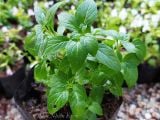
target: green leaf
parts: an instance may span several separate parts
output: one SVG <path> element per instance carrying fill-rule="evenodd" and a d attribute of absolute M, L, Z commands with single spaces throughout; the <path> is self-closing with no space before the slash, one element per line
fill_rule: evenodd
<path fill-rule="evenodd" d="M 137 67 L 140 62 L 138 58 L 135 53 L 130 53 L 126 55 L 125 56 L 123 60 L 122 67 L 122 73 L 125 80 L 128 86 L 131 87 L 135 85 L 138 78 L 138 72 Z"/>
<path fill-rule="evenodd" d="M 130 53 L 136 53 L 137 57 L 141 60 L 145 57 L 146 53 L 146 49 L 145 45 L 142 41 L 138 40 L 133 40 L 133 42 L 132 43 L 127 41 L 121 41 L 122 44 L 126 50 Z"/>
<path fill-rule="evenodd" d="M 87 120 L 87 119 L 85 115 L 81 116 L 75 115 L 72 114 L 70 118 L 70 120 Z"/>
<path fill-rule="evenodd" d="M 134 44 L 136 49 L 135 48 L 135 52 L 138 58 L 141 60 L 145 57 L 146 53 L 146 48 L 145 44 L 141 41 L 137 39 L 138 40 L 134 40 L 133 43 Z"/>
<path fill-rule="evenodd" d="M 112 82 L 116 85 L 114 86 L 121 87 L 122 86 L 124 81 L 123 76 L 121 72 L 117 72 L 117 74 L 116 72 L 112 78 L 113 79 Z"/>
<path fill-rule="evenodd" d="M 59 62 L 59 69 L 64 72 L 67 73 L 68 73 L 69 69 L 70 69 L 69 66 L 70 66 L 68 60 L 66 56 Z"/>
<path fill-rule="evenodd" d="M 114 77 L 117 72 L 114 70 L 110 68 L 105 65 L 100 65 L 99 67 L 99 71 L 103 72 L 107 77 L 108 78 L 113 78 L 113 75 Z"/>
<path fill-rule="evenodd" d="M 83 85 L 88 83 L 89 81 L 89 77 L 90 77 L 88 72 L 85 67 L 83 67 L 76 73 L 75 78 L 75 80 L 78 84 Z"/>
<path fill-rule="evenodd" d="M 138 78 L 138 73 L 137 66 L 127 61 L 124 61 L 122 64 L 122 71 L 123 77 L 129 87 L 133 87 L 136 83 Z"/>
<path fill-rule="evenodd" d="M 129 39 L 129 35 L 128 34 L 120 33 L 119 34 L 118 40 L 124 41 L 128 41 Z"/>
<path fill-rule="evenodd" d="M 122 87 L 114 84 L 110 87 L 109 86 L 109 91 L 116 96 L 122 96 L 123 95 L 123 91 Z"/>
<path fill-rule="evenodd" d="M 48 75 L 49 71 L 48 73 L 49 68 L 48 70 L 47 65 L 45 61 L 43 62 L 41 62 L 35 66 L 34 71 L 34 78 L 35 78 L 37 82 L 41 82 L 45 84 L 46 82 L 47 84 L 48 77 L 47 79 Z"/>
<path fill-rule="evenodd" d="M 44 37 L 43 29 L 41 25 L 37 25 L 36 28 L 36 35 L 35 48 L 37 52 L 39 57 L 43 57 L 46 46 L 47 41 L 46 40 Z"/>
<path fill-rule="evenodd" d="M 121 41 L 122 44 L 125 49 L 129 52 L 135 53 L 136 52 L 135 49 L 136 49 L 134 44 L 130 42 L 126 41 Z"/>
<path fill-rule="evenodd" d="M 44 10 L 37 5 L 35 6 L 34 7 L 35 17 L 37 22 L 42 25 L 44 24 L 46 16 Z"/>
<path fill-rule="evenodd" d="M 76 20 L 75 16 L 67 13 L 65 12 L 63 12 L 58 15 L 59 25 L 62 26 L 63 26 L 68 29 L 72 31 L 79 31 L 79 25 Z"/>
<path fill-rule="evenodd" d="M 125 61 L 131 64 L 136 66 L 140 64 L 140 62 L 138 58 L 135 53 L 130 53 L 126 55 L 125 56 L 123 60 L 124 61 Z"/>
<path fill-rule="evenodd" d="M 98 48 L 98 43 L 96 39 L 97 38 L 95 38 L 92 36 L 84 36 L 80 38 L 80 40 L 81 44 L 85 47 L 90 54 L 94 56 L 95 55 L 96 55 Z"/>
<path fill-rule="evenodd" d="M 100 70 L 96 68 L 92 71 L 94 72 L 91 72 L 91 76 L 92 75 L 90 79 L 91 84 L 96 85 L 103 85 L 104 82 L 106 78 L 106 74 L 103 74 L 105 73 L 98 71 Z"/>
<path fill-rule="evenodd" d="M 93 103 L 90 105 L 88 109 L 92 112 L 98 115 L 103 115 L 103 111 L 102 108 L 99 103 L 95 102 L 91 102 Z"/>
<path fill-rule="evenodd" d="M 95 29 L 94 30 L 94 34 L 96 35 L 100 35 L 108 37 L 111 37 L 115 40 L 120 40 L 122 43 L 122 41 L 126 41 L 129 40 L 129 36 L 126 34 L 116 32 L 118 31 L 112 30 L 106 30 L 99 28 Z"/>
<path fill-rule="evenodd" d="M 82 46 L 80 42 L 70 41 L 69 41 L 66 47 L 67 52 L 67 56 L 72 68 L 73 72 L 75 72 L 79 69 L 81 68 L 84 63 L 87 56 L 87 53 L 84 47 Z"/>
<path fill-rule="evenodd" d="M 85 0 L 83 3 L 78 6 L 75 16 L 76 16 L 77 22 L 78 20 L 80 24 L 84 24 L 83 23 L 87 25 L 91 25 L 95 20 L 97 16 L 97 8 L 96 3 L 92 0 Z"/>
<path fill-rule="evenodd" d="M 57 31 L 57 32 L 59 35 L 63 35 L 64 31 L 65 31 L 65 27 L 63 26 L 58 26 Z"/>
<path fill-rule="evenodd" d="M 95 29 L 94 30 L 94 34 L 96 35 L 100 35 L 108 37 L 112 37 L 114 40 L 118 40 L 119 38 L 119 33 L 117 31 L 113 30 L 106 30 L 99 28 Z"/>
<path fill-rule="evenodd" d="M 117 50 L 115 52 L 117 56 L 121 63 L 122 59 L 122 56 L 121 51 Z"/>
<path fill-rule="evenodd" d="M 118 72 L 111 69 L 106 66 L 102 65 L 103 66 L 99 66 L 99 70 L 103 72 L 104 72 L 104 73 L 106 77 L 106 81 L 108 79 L 109 80 L 116 86 L 122 86 L 124 80 L 121 72 L 120 71 Z"/>
<path fill-rule="evenodd" d="M 24 46 L 25 50 L 29 51 L 29 54 L 30 52 L 33 56 L 37 56 L 37 53 L 35 49 L 35 40 L 36 42 L 35 32 L 33 32 L 25 38 L 25 42 Z"/>
<path fill-rule="evenodd" d="M 58 8 L 63 4 L 65 3 L 63 2 L 59 2 L 55 4 L 50 8 L 49 9 L 47 12 L 46 19 L 45 21 L 48 22 L 46 24 L 49 29 L 50 27 L 50 29 L 53 33 L 54 29 L 54 19 L 53 19 Z"/>
<path fill-rule="evenodd" d="M 113 30 L 108 30 L 104 31 L 104 33 L 102 32 L 104 35 L 111 37 L 116 40 L 120 39 L 119 38 L 119 33 L 117 31 Z"/>
<path fill-rule="evenodd" d="M 52 58 L 59 50 L 64 49 L 68 41 L 68 38 L 64 36 L 51 36 L 47 38 L 47 42 L 46 47 L 44 53 L 47 58 Z"/>
<path fill-rule="evenodd" d="M 88 110 L 86 114 L 86 120 L 97 120 L 97 118 L 96 114 Z"/>
<path fill-rule="evenodd" d="M 69 95 L 69 91 L 67 89 L 66 84 L 66 80 L 63 80 L 61 77 L 54 75 L 52 79 L 50 79 L 54 81 L 50 90 L 49 90 L 47 103 L 48 103 L 47 105 L 49 113 L 52 114 L 56 112 L 62 108 L 68 101 Z"/>
<path fill-rule="evenodd" d="M 102 42 L 108 46 L 112 47 L 115 43 L 117 41 L 110 39 L 106 39 L 108 40 L 105 40 Z"/>
<path fill-rule="evenodd" d="M 95 101 L 99 103 L 100 105 L 103 99 L 104 92 L 104 88 L 100 86 L 93 86 L 90 93 L 90 97 L 92 101 Z"/>
<path fill-rule="evenodd" d="M 96 57 L 100 63 L 101 63 L 116 71 L 120 71 L 121 68 L 119 59 L 118 58 L 115 54 L 112 48 L 111 48 L 105 45 L 101 44 L 99 45 L 99 49 L 97 53 Z"/>
<path fill-rule="evenodd" d="M 70 105 L 73 115 L 78 116 L 76 117 L 80 116 L 83 117 L 81 116 L 85 115 L 86 108 L 87 106 L 86 102 L 87 98 L 86 92 L 83 86 L 75 84 L 74 86 L 73 84 L 73 89 L 70 95 L 71 95 L 70 98 L 69 102 L 70 100 Z"/>

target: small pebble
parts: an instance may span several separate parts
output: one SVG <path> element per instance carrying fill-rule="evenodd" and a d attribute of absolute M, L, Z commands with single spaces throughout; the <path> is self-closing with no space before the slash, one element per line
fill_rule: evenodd
<path fill-rule="evenodd" d="M 151 115 L 150 113 L 146 113 L 145 116 L 146 119 L 149 120 L 150 120 L 152 116 Z"/>
<path fill-rule="evenodd" d="M 137 116 L 140 114 L 141 110 L 141 108 L 136 108 L 135 113 L 136 117 Z"/>
<path fill-rule="evenodd" d="M 152 84 L 148 85 L 142 84 L 137 86 L 131 90 L 129 90 L 125 89 L 124 96 L 124 102 L 121 107 L 116 120 L 120 119 L 125 120 L 160 120 L 160 93 L 159 95 L 160 87 L 160 83 L 156 83 L 155 85 Z"/>
<path fill-rule="evenodd" d="M 8 100 L 4 98 L 0 98 L 0 120 L 23 120 L 23 117 L 22 116 L 19 112 L 15 106 L 12 102 L 12 100 Z"/>
<path fill-rule="evenodd" d="M 131 104 L 130 107 L 130 109 L 135 110 L 136 109 L 136 105 L 135 104 Z"/>
<path fill-rule="evenodd" d="M 122 112 L 120 112 L 119 111 L 118 116 L 122 116 L 122 117 L 126 115 Z"/>
<path fill-rule="evenodd" d="M 160 112 L 159 114 L 155 112 L 153 112 L 152 115 L 152 117 L 156 119 L 160 119 Z"/>

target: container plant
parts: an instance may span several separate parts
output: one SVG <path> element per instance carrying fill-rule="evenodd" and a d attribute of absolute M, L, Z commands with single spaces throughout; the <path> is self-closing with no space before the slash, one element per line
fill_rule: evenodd
<path fill-rule="evenodd" d="M 25 37 L 27 33 L 27 29 L 32 26 L 32 23 L 29 15 L 27 15 L 26 10 L 27 12 L 26 8 L 30 5 L 29 1 L 24 0 L 22 1 L 1 0 L 0 3 L 0 10 L 3 12 L 0 12 L 0 60 L 0 86 L 1 90 L 0 91 L 4 91 L 5 96 L 9 97 L 13 97 L 13 95 L 16 89 L 25 76 L 25 62 L 23 58 L 24 58 L 25 54 L 23 50 L 23 46 L 24 38 Z"/>
<path fill-rule="evenodd" d="M 100 26 L 109 29 L 111 28 L 126 33 L 124 32 L 129 32 L 129 33 L 132 39 L 133 38 L 137 37 L 140 39 L 145 42 L 147 49 L 147 55 L 146 55 L 144 60 L 151 66 L 155 66 L 153 67 L 159 66 L 159 57 L 160 59 L 159 50 L 159 29 L 160 31 L 159 24 L 159 11 L 158 7 L 160 3 L 158 2 L 160 1 L 145 1 L 141 0 L 143 1 L 133 1 L 131 4 L 131 1 L 126 1 L 126 6 L 124 5 L 124 1 L 104 2 L 99 2 L 99 6 L 103 6 L 104 7 L 100 7 L 100 13 L 98 17 L 98 22 L 97 20 L 98 26 Z"/>
<path fill-rule="evenodd" d="M 13 2 L 14 1 L 9 0 L 5 1 L 6 0 L 1 0 L 0 4 L 0 8 L 2 11 L 0 14 L 0 23 L 0 59 L 1 57 L 0 64 L 0 78 L 3 77 L 5 77 L 9 75 L 12 75 L 21 64 L 23 64 L 23 60 L 22 60 L 25 53 L 23 51 L 23 45 L 24 37 L 25 37 L 27 33 L 27 29 L 32 26 L 32 23 L 29 14 L 28 16 L 26 12 L 27 7 L 31 5 L 31 1 L 25 1 L 27 0 L 19 1 L 17 0 Z"/>
<path fill-rule="evenodd" d="M 3 95 L 9 98 L 13 97 L 15 91 L 18 87 L 22 81 L 25 77 L 25 68 L 26 64 L 24 58 L 24 54 L 21 49 L 17 47 L 16 43 L 12 42 L 4 42 L 4 40 L 2 44 L 0 44 L 1 49 L 0 47 L 0 88 L 1 88 L 0 92 L 4 94 Z"/>
<path fill-rule="evenodd" d="M 106 1 L 108 2 L 99 1 L 98 3 L 99 9 L 99 13 L 97 21 L 98 26 L 101 27 L 108 29 L 113 28 L 111 29 L 117 30 L 124 33 L 128 32 L 130 35 L 131 39 L 133 39 L 136 37 L 143 41 L 145 44 L 147 53 L 141 65 L 139 65 L 138 69 L 139 75 L 138 79 L 138 83 L 144 83 L 148 84 L 152 83 L 157 82 L 159 81 L 160 65 L 160 56 L 159 51 L 160 53 L 159 35 L 160 25 L 159 23 L 160 19 L 159 15 L 160 13 L 158 7 L 160 3 L 159 1 L 145 1 L 141 0 L 143 1 L 116 1 L 112 2 Z"/>
<path fill-rule="evenodd" d="M 43 83 L 47 89 L 46 93 L 47 99 L 47 106 L 49 114 L 53 114 L 61 109 L 66 106 L 70 106 L 71 112 L 70 119 L 75 120 L 94 120 L 99 116 L 103 116 L 102 102 L 105 94 L 110 93 L 117 97 L 123 94 L 122 84 L 125 81 L 129 87 L 135 86 L 138 74 L 137 66 L 145 56 L 146 52 L 144 43 L 138 39 L 133 39 L 131 40 L 127 34 L 120 33 L 114 30 L 107 30 L 100 28 L 95 28 L 92 25 L 96 19 L 98 13 L 96 3 L 92 0 L 84 0 L 78 7 L 74 15 L 66 12 L 61 12 L 58 16 L 58 28 L 54 28 L 55 19 L 53 19 L 57 10 L 65 2 L 60 2 L 55 4 L 50 8 L 48 10 L 40 8 L 39 6 L 35 6 L 35 15 L 37 23 L 32 32 L 29 36 L 25 42 L 25 49 L 31 53 L 34 56 L 38 58 L 38 63 L 34 69 L 34 76 L 37 83 Z"/>
<path fill-rule="evenodd" d="M 10 27 L 4 25 L 1 29 L 3 31 L 0 31 L 1 36 L 0 41 L 0 83 L 1 89 L 0 91 L 4 91 L 5 96 L 10 97 L 12 97 L 14 93 L 14 92 L 18 86 L 20 82 L 24 77 L 23 75 L 25 74 L 24 67 L 25 66 L 24 59 L 23 59 L 25 54 L 22 49 L 23 41 L 23 36 L 22 35 L 18 35 L 20 34 L 20 30 L 18 30 L 12 26 L 9 26 L 11 27 L 10 29 L 8 28 Z M 24 71 L 20 73 L 19 72 L 19 70 Z M 21 75 L 17 75 L 17 72 L 18 72 L 18 74 L 22 74 Z"/>

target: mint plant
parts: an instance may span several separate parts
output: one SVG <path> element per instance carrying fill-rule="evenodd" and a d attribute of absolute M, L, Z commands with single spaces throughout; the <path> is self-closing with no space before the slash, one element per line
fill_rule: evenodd
<path fill-rule="evenodd" d="M 84 0 L 78 7 L 74 15 L 66 12 L 61 12 L 58 16 L 58 26 L 57 31 L 54 26 L 55 19 L 53 18 L 57 10 L 64 3 L 62 2 L 57 3 L 47 10 L 41 8 L 37 6 L 35 8 L 35 12 L 37 23 L 38 23 L 33 30 L 32 34 L 30 34 L 26 40 L 25 44 L 25 48 L 34 56 L 38 57 L 38 64 L 35 66 L 34 73 L 36 81 L 44 84 L 47 88 L 47 96 L 48 110 L 50 114 L 56 113 L 59 110 L 66 105 L 70 106 L 72 112 L 71 119 L 74 120 L 96 120 L 97 115 L 103 115 L 103 110 L 101 104 L 104 96 L 107 92 L 111 92 L 115 96 L 122 96 L 122 86 L 124 79 L 129 87 L 135 86 L 138 74 L 137 66 L 145 56 L 145 45 L 139 39 L 130 40 L 128 35 L 117 32 L 113 30 L 105 30 L 101 28 L 94 28 L 92 25 L 96 19 L 97 15 L 97 10 L 96 3 L 92 0 Z"/>

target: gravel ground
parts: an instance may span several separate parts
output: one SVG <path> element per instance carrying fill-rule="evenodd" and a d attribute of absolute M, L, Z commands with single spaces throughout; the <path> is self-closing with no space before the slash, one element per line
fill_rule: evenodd
<path fill-rule="evenodd" d="M 0 98 L 0 120 L 23 120 L 22 116 L 21 115 L 15 106 L 13 100 L 8 100 L 4 98 Z"/>
<path fill-rule="evenodd" d="M 124 102 L 120 108 L 120 112 L 119 110 L 117 118 L 116 120 L 160 120 L 160 83 L 158 83 L 154 85 L 148 85 L 142 84 L 144 85 L 139 85 L 133 89 L 131 90 L 125 90 L 124 97 Z"/>

